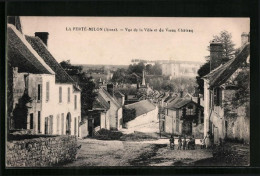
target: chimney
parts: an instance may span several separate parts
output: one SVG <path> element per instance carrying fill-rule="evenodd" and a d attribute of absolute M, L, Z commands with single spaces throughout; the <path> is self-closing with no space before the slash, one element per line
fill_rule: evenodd
<path fill-rule="evenodd" d="M 22 32 L 23 34 L 22 29 L 20 18 L 19 16 L 10 16 L 8 17 L 7 18 L 7 23 L 10 24 L 14 25 L 19 32 L 20 30 L 21 34 Z"/>
<path fill-rule="evenodd" d="M 48 32 L 35 32 L 35 37 L 39 37 L 43 42 L 46 46 L 47 48 L 48 44 L 47 46 L 48 42 L 48 38 L 49 34 Z"/>
<path fill-rule="evenodd" d="M 114 85 L 112 84 L 107 84 L 107 92 L 112 96 L 114 96 Z"/>
<path fill-rule="evenodd" d="M 241 46 L 245 45 L 248 41 L 249 43 L 249 34 L 248 34 L 244 32 L 241 34 Z"/>
<path fill-rule="evenodd" d="M 221 65 L 221 63 L 223 55 L 223 45 L 222 43 L 215 40 L 212 40 L 210 44 L 210 71 L 214 70 L 216 68 L 220 65 Z"/>
<path fill-rule="evenodd" d="M 183 91 L 180 91 L 180 98 L 183 98 Z"/>

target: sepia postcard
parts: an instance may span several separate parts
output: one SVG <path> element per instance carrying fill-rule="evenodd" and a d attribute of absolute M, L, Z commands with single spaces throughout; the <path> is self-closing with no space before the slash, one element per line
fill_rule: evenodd
<path fill-rule="evenodd" d="M 36 167 L 71 168 L 83 168 L 95 166 L 185 166 L 189 167 L 206 166 L 250 166 L 250 18 L 170 17 L 95 17 L 43 16 L 7 16 L 6 47 L 7 81 L 6 149 L 5 164 L 6 168 L 32 168 Z"/>

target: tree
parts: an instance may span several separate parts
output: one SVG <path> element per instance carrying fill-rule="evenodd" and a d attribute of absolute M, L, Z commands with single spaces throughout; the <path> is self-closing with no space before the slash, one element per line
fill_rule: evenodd
<path fill-rule="evenodd" d="M 95 83 L 91 80 L 93 80 L 91 76 L 87 76 L 87 73 L 82 71 L 82 67 L 80 66 L 75 66 L 71 64 L 69 60 L 65 61 L 62 61 L 60 64 L 63 68 L 70 76 L 77 77 L 77 83 L 81 89 L 81 116 L 83 117 L 89 115 L 89 109 L 90 111 L 93 107 L 93 102 L 94 102 L 97 95 L 95 92 Z"/>
<path fill-rule="evenodd" d="M 70 75 L 76 75 L 82 72 L 83 68 L 80 66 L 75 66 L 70 63 L 70 60 L 66 60 L 68 61 L 64 61 L 60 62 L 60 64 L 65 71 Z"/>
<path fill-rule="evenodd" d="M 235 53 L 235 49 L 234 47 L 235 45 L 232 40 L 232 34 L 225 30 L 223 31 L 221 31 L 219 35 L 214 35 L 213 38 L 218 41 L 222 43 L 223 45 L 224 52 L 223 53 L 223 58 L 232 59 L 234 57 Z"/>
<path fill-rule="evenodd" d="M 124 68 L 120 68 L 116 70 L 113 74 L 112 80 L 111 81 L 115 83 L 116 82 L 120 83 L 124 83 L 126 81 L 125 76 L 126 78 L 126 70 Z"/>
<path fill-rule="evenodd" d="M 79 85 L 81 89 L 81 109 L 82 117 L 90 115 L 89 114 L 89 109 L 90 111 L 93 107 L 93 102 L 94 102 L 97 95 L 95 91 L 95 84 L 92 80 L 92 79 L 91 75 L 89 78 L 86 74 L 87 73 L 83 73 L 79 75 Z"/>
<path fill-rule="evenodd" d="M 199 91 L 200 94 L 203 94 L 204 90 L 204 80 L 201 78 L 206 75 L 210 72 L 210 62 L 208 61 L 202 65 L 197 72 L 198 74 L 198 76 L 196 76 L 196 80 L 198 87 L 197 87 Z"/>
<path fill-rule="evenodd" d="M 234 48 L 235 45 L 232 40 L 232 34 L 225 30 L 223 31 L 221 31 L 219 35 L 215 35 L 213 36 L 213 40 L 216 40 L 222 43 L 223 45 L 223 56 L 221 62 L 223 64 L 227 62 L 229 60 L 235 57 L 236 51 Z M 203 94 L 204 90 L 204 82 L 202 78 L 203 76 L 207 75 L 210 71 L 210 56 L 206 56 L 206 63 L 201 66 L 198 71 L 198 75 L 196 78 L 197 83 L 199 92 L 201 94 Z M 210 46 L 208 46 L 208 51 L 210 51 Z"/>

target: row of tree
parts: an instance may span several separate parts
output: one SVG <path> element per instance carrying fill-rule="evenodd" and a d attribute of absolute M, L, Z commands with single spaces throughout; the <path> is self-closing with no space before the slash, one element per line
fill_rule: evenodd
<path fill-rule="evenodd" d="M 66 61 L 62 61 L 60 64 L 63 68 L 70 76 L 74 78 L 75 82 L 80 87 L 81 91 L 81 113 L 83 118 L 89 115 L 90 110 L 93 108 L 93 102 L 94 102 L 97 95 L 94 90 L 95 90 L 95 84 L 92 80 L 92 77 L 87 75 L 87 73 L 83 71 L 83 70 L 82 66 L 76 66 L 71 64 L 69 59 Z"/>
<path fill-rule="evenodd" d="M 148 64 L 146 65 L 142 62 L 141 62 L 137 64 L 131 64 L 127 69 L 121 68 L 117 69 L 113 74 L 112 82 L 123 83 L 135 84 L 141 81 L 142 77 L 142 73 L 144 69 L 145 71 L 145 73 L 149 75 L 162 75 L 162 73 L 161 66 L 157 63 L 154 65 Z"/>

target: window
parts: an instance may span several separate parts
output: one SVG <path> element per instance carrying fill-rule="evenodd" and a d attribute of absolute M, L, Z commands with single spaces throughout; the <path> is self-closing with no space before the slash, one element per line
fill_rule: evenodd
<path fill-rule="evenodd" d="M 75 95 L 74 98 L 74 109 L 77 109 L 77 95 Z"/>
<path fill-rule="evenodd" d="M 45 130 L 45 134 L 48 134 L 48 117 L 45 117 L 45 129 L 44 132 Z"/>
<path fill-rule="evenodd" d="M 60 134 L 60 115 L 58 113 L 57 118 L 57 134 Z"/>
<path fill-rule="evenodd" d="M 70 87 L 68 87 L 68 102 L 70 102 Z"/>
<path fill-rule="evenodd" d="M 46 101 L 49 101 L 49 82 L 46 82 Z"/>
<path fill-rule="evenodd" d="M 215 90 L 214 88 L 214 103 L 216 106 L 220 106 L 222 103 L 222 92 L 220 88 L 216 88 Z"/>
<path fill-rule="evenodd" d="M 64 113 L 62 113 L 61 116 L 61 134 L 64 134 Z"/>
<path fill-rule="evenodd" d="M 75 116 L 74 123 L 74 135 L 77 135 L 77 118 Z"/>
<path fill-rule="evenodd" d="M 49 134 L 53 134 L 53 116 L 51 114 L 49 117 Z"/>
<path fill-rule="evenodd" d="M 189 115 L 193 115 L 193 107 L 194 106 L 190 105 L 187 107 L 188 108 L 187 111 L 187 113 L 185 114 Z"/>
<path fill-rule="evenodd" d="M 33 113 L 31 113 L 30 116 L 30 129 L 33 129 Z"/>
<path fill-rule="evenodd" d="M 42 112 L 38 111 L 38 133 L 41 133 L 41 113 Z"/>
<path fill-rule="evenodd" d="M 62 87 L 59 87 L 59 103 L 63 102 L 62 101 Z"/>
<path fill-rule="evenodd" d="M 38 100 L 41 100 L 41 86 L 42 85 L 38 84 Z"/>

